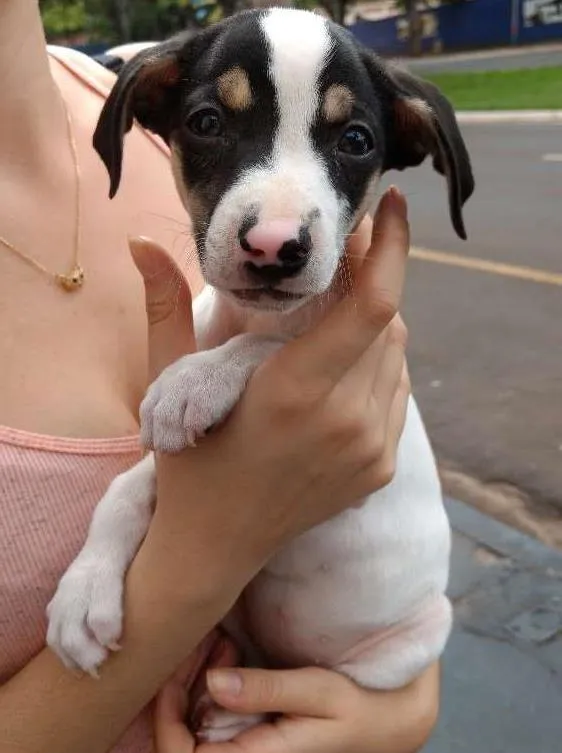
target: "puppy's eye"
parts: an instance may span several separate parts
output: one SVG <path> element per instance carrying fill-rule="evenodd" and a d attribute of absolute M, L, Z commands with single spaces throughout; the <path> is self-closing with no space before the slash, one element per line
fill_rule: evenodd
<path fill-rule="evenodd" d="M 367 128 L 358 125 L 349 127 L 342 136 L 338 144 L 339 151 L 352 156 L 363 156 L 369 153 L 374 147 L 373 137 Z"/>
<path fill-rule="evenodd" d="M 214 109 L 208 108 L 195 113 L 188 119 L 187 124 L 188 128 L 197 136 L 207 138 L 216 138 L 222 134 L 223 128 L 222 120 L 220 114 Z"/>

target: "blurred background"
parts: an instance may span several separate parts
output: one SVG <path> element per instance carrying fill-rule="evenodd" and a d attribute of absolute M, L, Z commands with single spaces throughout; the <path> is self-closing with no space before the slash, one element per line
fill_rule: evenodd
<path fill-rule="evenodd" d="M 456 628 L 444 660 L 443 717 L 426 753 L 560 753 L 562 736 L 562 382 L 562 0 L 409 0 L 265 2 L 258 0 L 40 0 L 49 42 L 73 46 L 95 57 L 118 43 L 160 39 L 181 28 L 203 28 L 242 8 L 285 4 L 313 9 L 347 26 L 364 44 L 438 84 L 453 104 L 473 161 L 477 189 L 464 210 L 469 241 L 459 241 L 450 226 L 444 181 L 427 164 L 406 173 L 385 176 L 384 186 L 395 181 L 408 196 L 413 243 L 403 312 L 410 331 L 409 362 L 414 386 L 436 453 L 455 535 L 450 591 L 456 610 Z"/>

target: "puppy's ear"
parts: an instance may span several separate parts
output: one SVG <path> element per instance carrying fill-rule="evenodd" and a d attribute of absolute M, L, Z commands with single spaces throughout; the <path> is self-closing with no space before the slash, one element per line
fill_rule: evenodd
<path fill-rule="evenodd" d="M 173 108 L 177 100 L 181 73 L 181 58 L 193 35 L 182 34 L 164 43 L 141 51 L 122 67 L 116 82 L 101 112 L 93 138 L 93 144 L 108 170 L 110 181 L 110 199 L 117 193 L 121 178 L 124 136 L 131 128 L 135 117 L 143 127 L 156 133 L 167 141 L 175 112 Z"/>
<path fill-rule="evenodd" d="M 387 96 L 387 144 L 384 171 L 392 169 L 402 170 L 408 167 L 419 165 L 428 155 L 432 156 L 435 170 L 446 177 L 448 186 L 449 208 L 453 227 L 462 240 L 467 238 L 461 208 L 474 191 L 474 181 L 470 159 L 451 104 L 435 86 L 395 67 L 385 65 L 370 53 L 368 66 L 372 75 L 376 74 L 377 89 L 382 84 Z"/>

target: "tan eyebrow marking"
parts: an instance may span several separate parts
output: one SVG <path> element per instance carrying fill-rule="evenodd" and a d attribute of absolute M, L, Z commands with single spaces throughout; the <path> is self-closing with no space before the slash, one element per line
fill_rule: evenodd
<path fill-rule="evenodd" d="M 252 93 L 248 74 L 240 66 L 235 66 L 224 73 L 220 76 L 217 82 L 219 97 L 224 105 L 229 108 L 236 111 L 242 111 L 248 109 L 252 104 Z"/>
<path fill-rule="evenodd" d="M 336 123 L 346 121 L 351 115 L 354 101 L 354 97 L 349 88 L 341 84 L 334 84 L 329 87 L 324 96 L 322 107 L 322 113 L 326 120 L 331 123 Z"/>

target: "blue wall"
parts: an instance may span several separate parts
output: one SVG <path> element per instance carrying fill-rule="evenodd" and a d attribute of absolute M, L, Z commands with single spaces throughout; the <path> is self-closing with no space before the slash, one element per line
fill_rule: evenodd
<path fill-rule="evenodd" d="M 442 51 L 533 43 L 551 40 L 562 40 L 562 0 L 516 0 L 519 5 L 517 23 L 512 30 L 512 0 L 464 0 L 466 1 L 423 11 L 429 23 L 422 42 L 422 51 L 427 52 L 434 50 L 437 43 Z M 407 21 L 404 15 L 399 15 L 380 21 L 359 21 L 350 26 L 350 30 L 365 44 L 383 55 L 402 55 L 408 52 L 408 42 L 399 36 L 399 26 Z M 530 17 L 536 12 L 543 15 L 543 23 L 533 23 Z"/>

